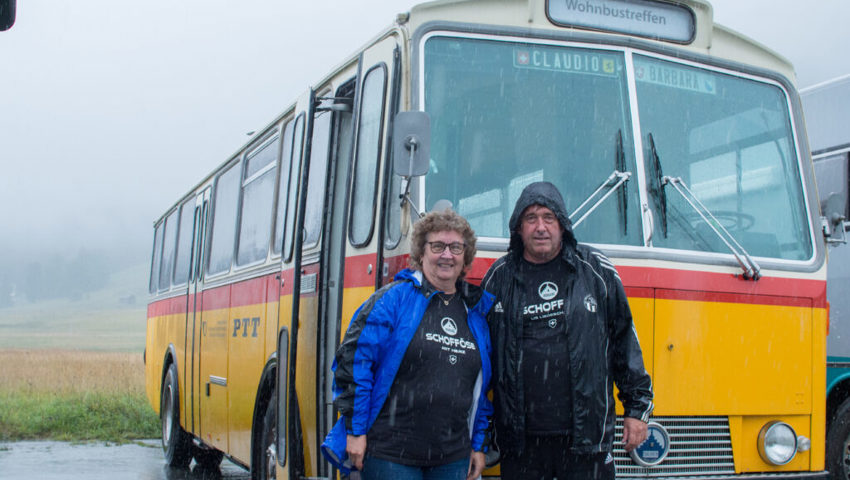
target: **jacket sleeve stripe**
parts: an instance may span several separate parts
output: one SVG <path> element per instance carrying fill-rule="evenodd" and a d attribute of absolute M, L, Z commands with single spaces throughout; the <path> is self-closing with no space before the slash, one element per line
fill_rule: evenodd
<path fill-rule="evenodd" d="M 364 365 L 363 351 L 364 345 L 361 341 L 361 337 L 367 327 L 367 321 L 377 304 L 391 288 L 399 282 L 394 282 L 385 286 L 373 294 L 355 313 L 346 333 L 336 354 L 333 367 L 334 373 L 334 404 L 346 421 L 346 431 L 351 432 L 356 400 L 356 396 L 361 396 L 363 392 L 358 391 L 358 381 L 362 382 L 362 369 Z M 355 364 L 355 356 L 359 357 Z"/>

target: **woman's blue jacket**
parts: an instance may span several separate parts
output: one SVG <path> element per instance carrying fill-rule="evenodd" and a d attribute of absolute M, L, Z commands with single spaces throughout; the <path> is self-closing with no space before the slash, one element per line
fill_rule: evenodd
<path fill-rule="evenodd" d="M 378 415 L 388 395 L 403 357 L 436 290 L 423 280 L 423 272 L 406 269 L 396 275 L 393 282 L 376 291 L 355 313 L 337 353 L 332 368 L 334 372 L 334 403 L 341 416 L 323 443 L 321 449 L 327 460 L 344 473 L 348 473 L 351 469 L 345 449 L 347 435 L 366 435 Z M 467 322 L 480 351 L 482 369 L 475 384 L 469 422 L 472 450 L 485 451 L 490 441 L 485 441 L 493 407 L 487 396 L 491 375 L 489 331 L 486 316 L 493 303 L 493 296 L 476 286 L 459 280 L 457 289 L 467 307 Z"/>

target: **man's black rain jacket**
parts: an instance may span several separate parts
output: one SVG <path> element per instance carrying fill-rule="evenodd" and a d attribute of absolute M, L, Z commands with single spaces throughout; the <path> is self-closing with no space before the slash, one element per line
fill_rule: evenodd
<path fill-rule="evenodd" d="M 521 214 L 530 205 L 545 206 L 554 212 L 564 230 L 560 255 L 573 273 L 568 277 L 567 304 L 568 340 L 573 406 L 571 451 L 577 455 L 612 451 L 615 423 L 614 382 L 619 389 L 619 397 L 625 408 L 625 415 L 647 421 L 653 409 L 651 380 L 644 367 L 641 351 L 622 283 L 613 264 L 598 250 L 576 242 L 562 197 L 552 183 L 538 182 L 526 187 L 517 202 L 509 224 L 511 235 L 509 252 L 491 266 L 480 285 L 494 294 L 497 302 L 488 315 L 493 355 L 493 379 L 496 435 L 495 441 L 502 454 L 520 455 L 524 448 L 526 418 L 522 369 L 522 308 L 526 303 L 524 281 L 518 269 L 524 249 L 519 232 Z"/>

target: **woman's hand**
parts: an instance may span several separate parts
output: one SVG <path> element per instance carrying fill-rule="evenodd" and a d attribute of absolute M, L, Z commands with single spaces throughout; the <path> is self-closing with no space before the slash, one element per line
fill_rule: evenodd
<path fill-rule="evenodd" d="M 469 469 L 467 477 L 467 480 L 477 480 L 481 475 L 485 467 L 485 454 L 482 452 L 473 451 L 471 454 Z"/>
<path fill-rule="evenodd" d="M 363 464 L 367 443 L 367 439 L 366 435 L 361 435 L 357 436 L 353 435 L 347 435 L 346 450 L 352 465 L 358 470 L 363 470 Z"/>

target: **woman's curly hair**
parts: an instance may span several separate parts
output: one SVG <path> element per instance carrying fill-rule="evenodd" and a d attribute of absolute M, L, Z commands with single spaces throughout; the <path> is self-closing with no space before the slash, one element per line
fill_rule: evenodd
<path fill-rule="evenodd" d="M 476 236 L 466 219 L 451 209 L 446 209 L 442 211 L 430 212 L 416 222 L 410 240 L 410 249 L 409 266 L 415 270 L 422 270 L 422 258 L 425 252 L 427 235 L 433 232 L 454 231 L 461 235 L 465 244 L 464 257 L 464 269 L 461 273 L 460 278 L 465 277 L 466 267 L 470 266 L 476 255 Z"/>

